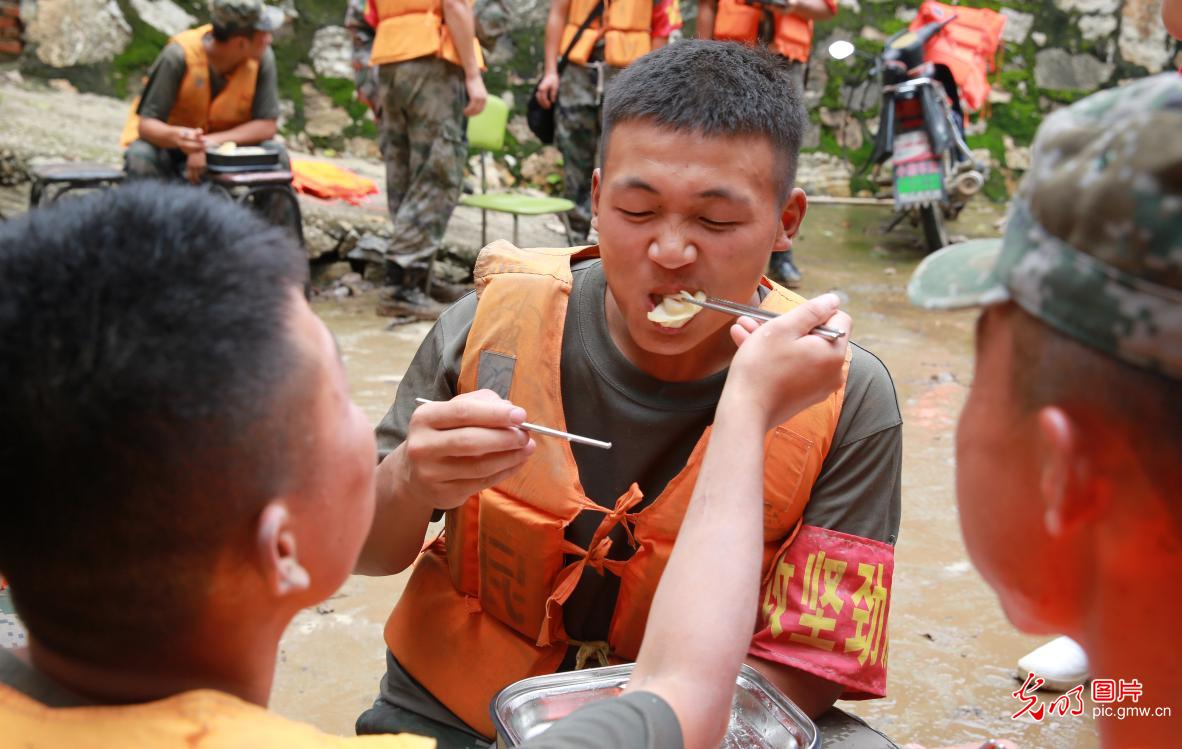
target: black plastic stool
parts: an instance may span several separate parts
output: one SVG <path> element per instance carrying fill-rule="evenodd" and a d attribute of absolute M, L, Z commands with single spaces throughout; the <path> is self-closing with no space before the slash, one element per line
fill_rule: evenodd
<path fill-rule="evenodd" d="M 104 189 L 118 185 L 126 178 L 122 169 L 101 164 L 86 162 L 70 162 L 33 167 L 32 172 L 32 184 L 29 200 L 30 209 L 53 202 L 68 192 L 75 190 L 92 189 Z"/>
<path fill-rule="evenodd" d="M 270 171 L 231 173 L 209 173 L 209 180 L 212 185 L 240 204 L 254 204 L 257 208 L 257 201 L 260 196 L 271 195 L 281 195 L 292 208 L 296 235 L 301 245 L 305 245 L 302 227 L 302 216 L 298 199 L 292 185 L 292 173 L 287 170 Z"/>

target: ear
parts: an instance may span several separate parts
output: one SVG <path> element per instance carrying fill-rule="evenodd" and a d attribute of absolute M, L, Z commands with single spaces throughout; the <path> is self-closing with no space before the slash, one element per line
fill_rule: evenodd
<path fill-rule="evenodd" d="M 310 575 L 300 563 L 297 554 L 296 535 L 291 514 L 283 500 L 271 500 L 259 515 L 256 536 L 256 545 L 259 564 L 270 592 L 277 598 L 301 594 L 310 588 Z"/>
<path fill-rule="evenodd" d="M 1063 538 L 1079 528 L 1082 522 L 1098 513 L 1102 499 L 1102 493 L 1094 491 L 1091 480 L 1092 468 L 1089 456 L 1081 447 L 1080 428 L 1064 410 L 1052 405 L 1039 410 L 1037 417 L 1037 457 L 1039 469 L 1039 489 L 1043 504 L 1045 529 L 1052 538 Z"/>
<path fill-rule="evenodd" d="M 592 176 L 592 201 L 591 205 L 593 218 L 597 218 L 599 213 L 599 205 L 600 193 L 602 182 L 601 168 L 594 168 Z"/>
<path fill-rule="evenodd" d="M 801 188 L 793 188 L 781 213 L 781 230 L 778 234 L 772 251 L 783 251 L 791 249 L 793 239 L 798 232 L 807 211 L 807 196 Z"/>

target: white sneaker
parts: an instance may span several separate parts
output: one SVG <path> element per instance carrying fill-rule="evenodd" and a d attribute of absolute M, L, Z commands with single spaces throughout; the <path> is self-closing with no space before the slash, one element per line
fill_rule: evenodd
<path fill-rule="evenodd" d="M 1044 644 L 1018 660 L 1019 678 L 1024 680 L 1032 673 L 1046 681 L 1040 689 L 1047 691 L 1063 692 L 1087 681 L 1089 677 L 1087 654 L 1074 640 L 1066 636 L 1061 636 Z"/>

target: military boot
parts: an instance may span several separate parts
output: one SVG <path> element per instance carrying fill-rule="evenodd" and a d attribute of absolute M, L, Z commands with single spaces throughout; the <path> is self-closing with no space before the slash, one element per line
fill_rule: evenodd
<path fill-rule="evenodd" d="M 789 288 L 798 288 L 803 276 L 794 263 L 792 250 L 780 252 L 772 252 L 769 270 L 769 276 Z"/>
<path fill-rule="evenodd" d="M 378 315 L 387 317 L 404 318 L 411 320 L 436 320 L 446 307 L 433 299 L 426 290 L 429 279 L 429 271 L 426 266 L 416 265 L 406 269 L 394 262 L 387 262 L 386 267 L 388 288 L 380 292 L 376 310 Z"/>

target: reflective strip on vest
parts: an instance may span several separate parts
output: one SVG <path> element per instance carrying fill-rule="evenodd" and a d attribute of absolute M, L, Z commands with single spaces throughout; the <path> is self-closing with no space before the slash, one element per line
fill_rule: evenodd
<path fill-rule="evenodd" d="M 684 467 L 650 505 L 637 511 L 643 497 L 635 484 L 609 508 L 585 497 L 568 441 L 539 439 L 535 452 L 518 473 L 447 513 L 446 532 L 423 553 L 386 625 L 386 643 L 405 670 L 468 725 L 492 737 L 488 703 L 499 689 L 522 678 L 555 671 L 568 648 L 561 609 L 587 567 L 622 578 L 608 637 L 613 661 L 635 659 L 655 590 L 689 502 L 710 432 L 707 428 Z M 537 422 L 565 430 L 560 380 L 563 328 L 573 278 L 569 267 L 573 249 L 521 250 L 502 240 L 482 249 L 475 271 L 479 302 L 462 358 L 458 392 L 472 392 L 499 374 L 504 394 Z M 844 384 L 827 399 L 769 432 L 765 445 L 764 573 L 796 529 L 832 439 L 844 397 Z M 566 527 L 585 510 L 601 514 L 601 521 L 586 550 L 566 540 Z M 765 280 L 765 308 L 783 312 L 802 302 L 802 298 Z M 609 534 L 620 524 L 636 552 L 627 561 L 608 560 Z"/>
<path fill-rule="evenodd" d="M 179 45 L 184 52 L 186 69 L 168 118 L 168 124 L 179 127 L 200 128 L 207 133 L 221 132 L 253 120 L 253 104 L 259 68 L 258 60 L 250 59 L 244 61 L 226 76 L 223 88 L 212 102 L 210 96 L 209 66 L 204 41 L 205 36 L 212 31 L 212 26 L 208 25 L 178 33 L 168 41 Z M 138 138 L 140 97 L 136 97 L 119 143 L 125 147 Z"/>
<path fill-rule="evenodd" d="M 748 5 L 737 0 L 718 0 L 713 37 L 718 40 L 727 40 L 753 44 L 757 41 L 760 21 L 763 11 L 759 6 Z M 813 22 L 794 14 L 774 11 L 775 33 L 771 48 L 785 58 L 800 62 L 807 62 L 810 56 L 813 39 Z"/>
<path fill-rule="evenodd" d="M 463 65 L 444 20 L 441 0 L 367 0 L 367 8 L 373 8 L 372 15 L 377 18 L 376 33 L 371 52 L 370 65 L 376 65 L 395 63 L 429 56 L 442 58 L 458 66 Z M 478 63 L 483 70 L 484 64 L 480 45 L 473 39 L 473 48 Z M 470 6 L 474 4 L 473 0 L 469 0 Z"/>
<path fill-rule="evenodd" d="M 621 69 L 652 50 L 651 33 L 653 0 L 615 0 L 607 3 L 603 17 L 591 25 L 583 34 L 569 56 L 569 62 L 585 65 L 599 40 L 604 39 L 604 59 L 607 64 Z M 572 0 L 560 44 L 560 50 L 566 50 L 578 29 L 598 4 L 598 0 Z"/>

